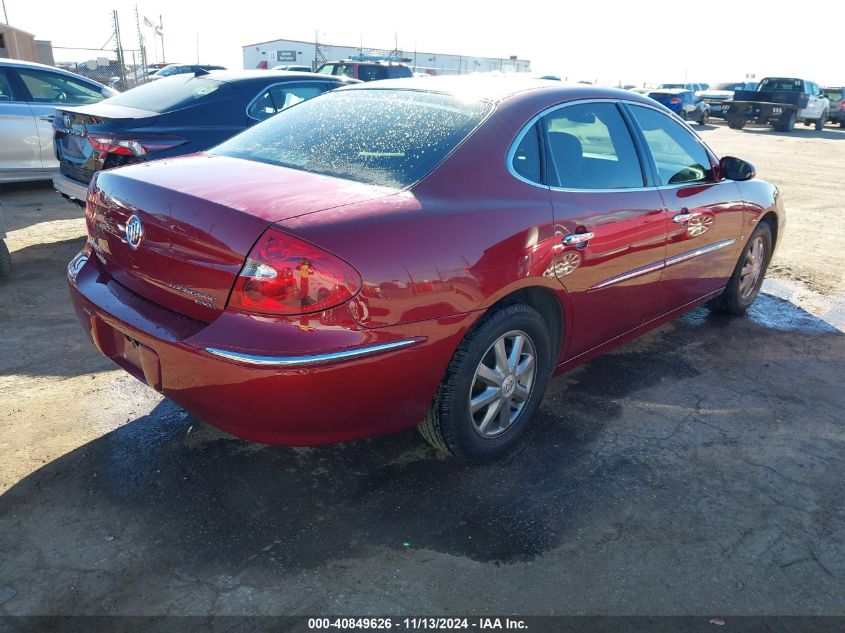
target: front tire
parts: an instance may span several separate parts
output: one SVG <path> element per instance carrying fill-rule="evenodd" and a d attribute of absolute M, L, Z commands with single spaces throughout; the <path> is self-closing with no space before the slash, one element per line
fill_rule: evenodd
<path fill-rule="evenodd" d="M 744 314 L 757 297 L 765 275 L 772 253 L 773 240 L 770 226 L 765 222 L 761 222 L 755 229 L 742 252 L 731 277 L 723 293 L 709 304 L 716 311 L 736 315 Z"/>
<path fill-rule="evenodd" d="M 701 116 L 701 118 L 699 122 L 700 125 L 704 126 L 708 124 L 709 120 L 709 113 L 705 111 Z"/>
<path fill-rule="evenodd" d="M 825 110 L 820 117 L 815 123 L 815 131 L 821 131 L 823 130 L 828 117 L 827 111 Z"/>
<path fill-rule="evenodd" d="M 11 257 L 8 248 L 4 241 L 0 238 L 0 279 L 8 277 L 11 273 Z"/>
<path fill-rule="evenodd" d="M 516 303 L 497 309 L 488 315 L 467 334 L 455 352 L 425 420 L 418 427 L 424 438 L 436 448 L 468 461 L 490 461 L 503 455 L 514 445 L 525 430 L 539 407 L 551 369 L 551 338 L 545 321 L 537 311 L 523 303 Z"/>

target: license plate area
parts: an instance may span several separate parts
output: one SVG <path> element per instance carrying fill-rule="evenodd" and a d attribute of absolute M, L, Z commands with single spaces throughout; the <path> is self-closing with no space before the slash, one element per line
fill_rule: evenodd
<path fill-rule="evenodd" d="M 91 336 L 98 349 L 106 356 L 126 371 L 158 391 L 161 391 L 161 373 L 159 357 L 154 350 L 114 328 L 95 316 L 91 314 Z"/>

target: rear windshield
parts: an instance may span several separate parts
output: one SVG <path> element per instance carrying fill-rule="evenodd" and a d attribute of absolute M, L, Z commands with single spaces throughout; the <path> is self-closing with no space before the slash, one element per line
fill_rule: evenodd
<path fill-rule="evenodd" d="M 843 88 L 823 88 L 821 92 L 831 100 L 838 101 L 842 100 L 843 92 Z"/>
<path fill-rule="evenodd" d="M 680 89 L 685 88 L 685 84 L 676 84 L 671 83 L 667 84 L 662 84 L 658 87 L 661 89 Z"/>
<path fill-rule="evenodd" d="M 720 83 L 715 86 L 715 90 L 728 91 L 733 91 L 742 90 L 744 87 L 744 83 Z"/>
<path fill-rule="evenodd" d="M 110 98 L 107 103 L 141 109 L 159 113 L 180 109 L 212 94 L 219 96 L 224 92 L 227 85 L 223 82 L 201 77 L 178 75 L 155 81 L 142 85 Z"/>
<path fill-rule="evenodd" d="M 401 90 L 342 90 L 328 93 L 296 105 L 230 139 L 211 151 L 217 154 L 258 161 L 366 183 L 399 188 L 407 187 L 424 177 L 492 111 L 492 104 L 485 101 L 465 101 L 449 95 Z"/>
<path fill-rule="evenodd" d="M 769 90 L 774 91 L 803 91 L 804 87 L 804 83 L 801 79 L 787 78 L 764 78 L 761 82 L 758 88 L 759 91 Z"/>

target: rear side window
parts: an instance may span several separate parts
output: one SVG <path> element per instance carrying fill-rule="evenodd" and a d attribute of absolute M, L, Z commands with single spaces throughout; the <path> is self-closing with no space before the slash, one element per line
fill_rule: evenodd
<path fill-rule="evenodd" d="M 190 75 L 176 75 L 169 78 L 165 78 L 142 85 L 115 96 L 108 103 L 161 113 L 179 109 L 191 105 L 200 100 L 225 96 L 228 92 L 228 85 L 216 80 Z"/>
<path fill-rule="evenodd" d="M 100 89 L 65 76 L 44 71 L 17 68 L 17 72 L 30 94 L 32 102 L 74 104 L 83 105 L 102 101 L 104 97 Z"/>
<path fill-rule="evenodd" d="M 541 172 L 540 149 L 538 130 L 538 126 L 535 124 L 527 131 L 516 148 L 512 160 L 512 169 L 519 175 L 529 181 L 540 184 L 542 177 Z"/>
<path fill-rule="evenodd" d="M 358 70 L 358 79 L 365 81 L 372 81 L 384 79 L 388 77 L 388 66 L 372 65 L 359 65 Z"/>
<path fill-rule="evenodd" d="M 320 82 L 312 82 L 307 84 L 281 84 L 272 86 L 259 95 L 250 105 L 246 113 L 253 119 L 262 121 L 289 107 L 318 95 L 327 90 L 327 86 Z"/>
<path fill-rule="evenodd" d="M 665 114 L 649 108 L 631 105 L 631 110 L 642 130 L 658 171 L 661 185 L 708 182 L 714 178 L 709 156 L 703 145 L 683 126 Z"/>
<path fill-rule="evenodd" d="M 367 183 L 398 188 L 407 187 L 425 176 L 477 127 L 493 109 L 488 101 L 467 101 L 448 95 L 415 91 L 366 89 L 332 91 L 283 111 L 212 149 L 214 153 Z"/>
<path fill-rule="evenodd" d="M 11 101 L 16 100 L 12 91 L 11 84 L 6 74 L 3 69 L 0 69 L 0 102 L 5 101 Z"/>
<path fill-rule="evenodd" d="M 642 187 L 644 183 L 642 172 L 634 144 L 627 127 L 615 103 L 588 103 L 565 107 L 548 114 L 544 119 L 548 143 L 548 172 L 551 185 L 564 188 L 585 189 L 617 189 Z"/>

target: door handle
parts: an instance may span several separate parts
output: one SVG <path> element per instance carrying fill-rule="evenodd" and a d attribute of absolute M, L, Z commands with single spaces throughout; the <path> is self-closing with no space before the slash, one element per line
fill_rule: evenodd
<path fill-rule="evenodd" d="M 690 212 L 684 209 L 683 212 L 679 214 L 673 215 L 672 221 L 679 224 L 685 224 L 689 222 L 693 218 L 701 214 L 697 212 Z"/>
<path fill-rule="evenodd" d="M 56 115 L 43 115 L 38 118 L 44 121 L 53 122 L 56 117 L 54 116 Z"/>
<path fill-rule="evenodd" d="M 583 232 L 581 233 L 575 233 L 566 235 L 562 239 L 562 243 L 565 245 L 572 245 L 585 244 L 594 237 L 594 232 Z"/>

